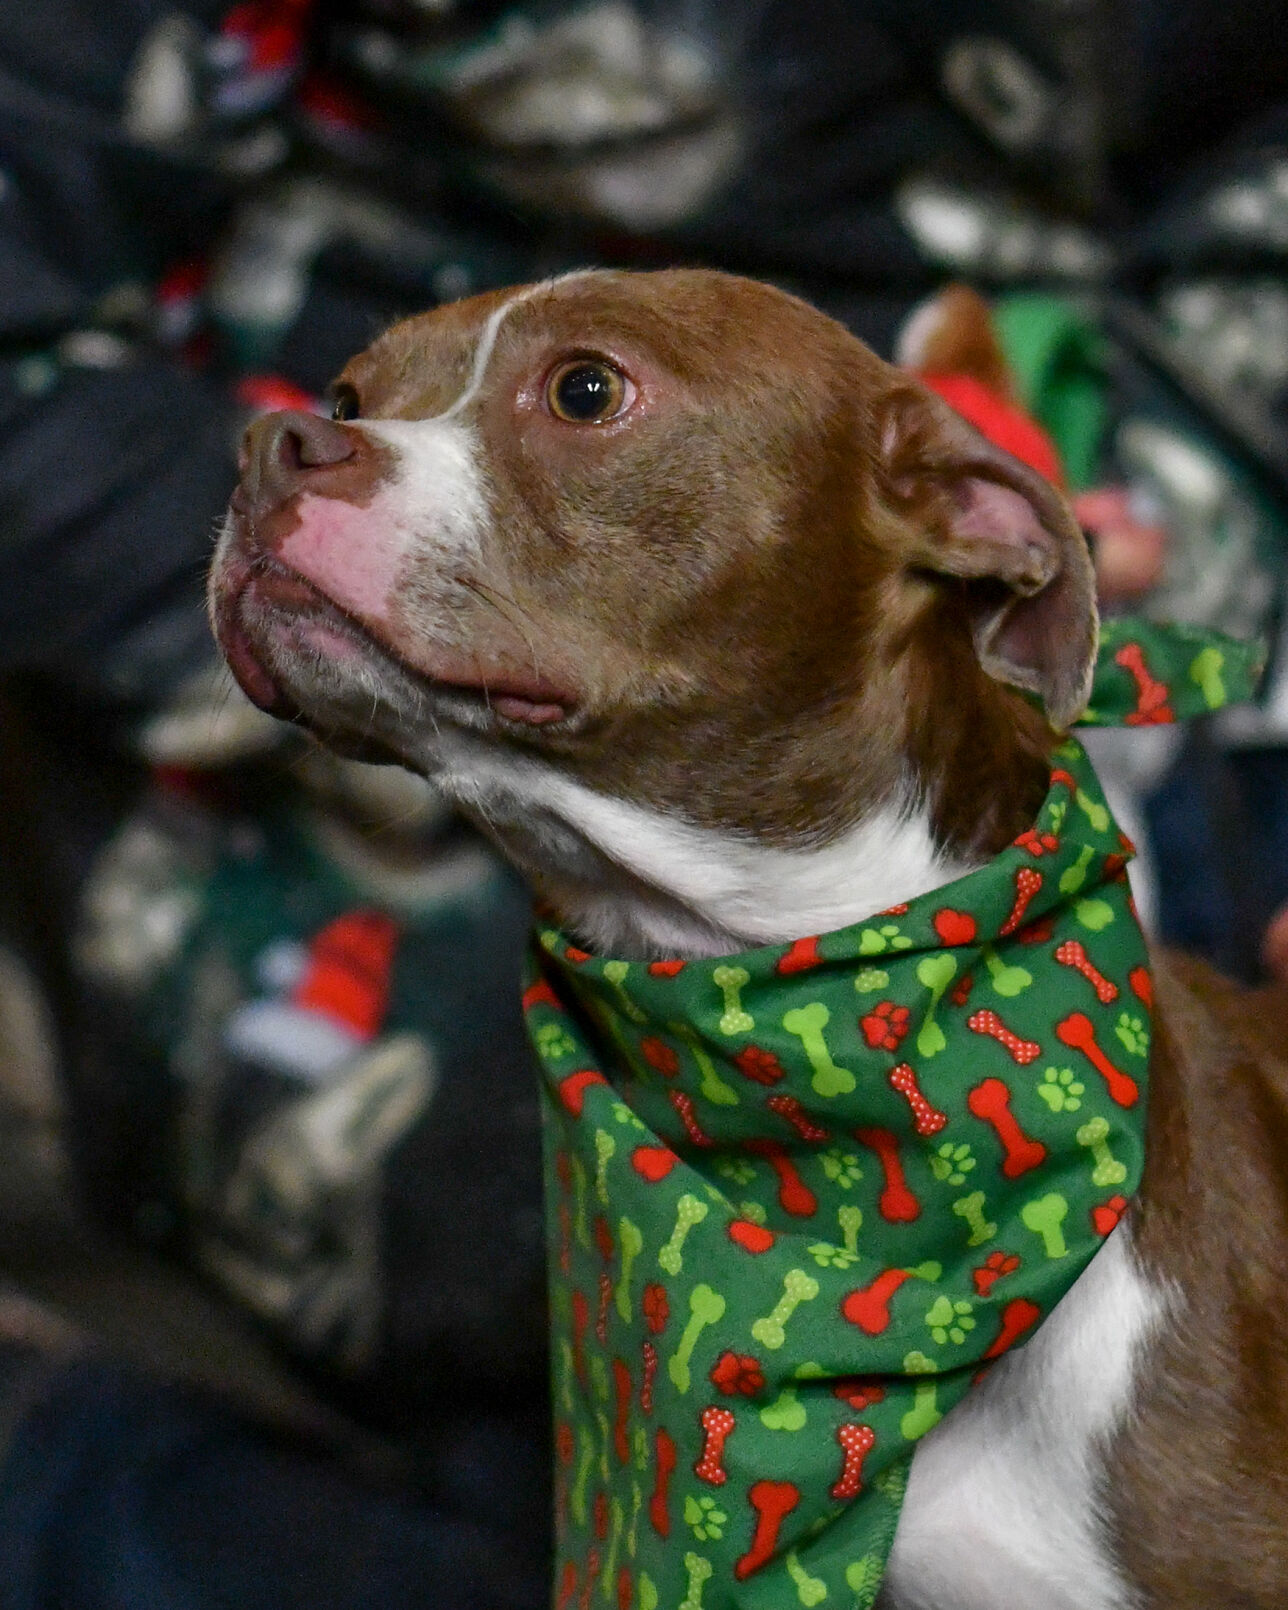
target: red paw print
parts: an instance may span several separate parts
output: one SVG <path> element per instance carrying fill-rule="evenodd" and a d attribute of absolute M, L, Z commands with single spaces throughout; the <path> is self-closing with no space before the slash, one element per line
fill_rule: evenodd
<path fill-rule="evenodd" d="M 894 1052 L 908 1032 L 910 1024 L 910 1013 L 908 1008 L 884 999 L 876 1005 L 872 1012 L 860 1019 L 860 1026 L 869 1046 Z"/>
<path fill-rule="evenodd" d="M 762 1369 L 757 1359 L 749 1355 L 738 1355 L 730 1351 L 724 1351 L 710 1372 L 710 1379 L 720 1392 L 730 1396 L 737 1395 L 754 1396 L 763 1390 L 765 1383 Z"/>
<path fill-rule="evenodd" d="M 999 1251 L 992 1252 L 983 1265 L 973 1270 L 972 1276 L 978 1295 L 982 1298 L 987 1297 L 998 1280 L 1018 1269 L 1021 1261 L 1019 1257 Z"/>
<path fill-rule="evenodd" d="M 675 1050 L 657 1037 L 648 1037 L 640 1041 L 640 1051 L 650 1065 L 660 1073 L 667 1077 L 672 1077 L 679 1071 L 679 1059 Z"/>
<path fill-rule="evenodd" d="M 1127 1199 L 1120 1194 L 1115 1194 L 1104 1203 L 1096 1206 L 1090 1211 L 1093 1227 L 1100 1236 L 1107 1236 L 1117 1226 L 1128 1206 Z"/>
<path fill-rule="evenodd" d="M 1045 853 L 1055 851 L 1059 846 L 1059 841 L 1053 834 L 1046 832 L 1040 834 L 1034 827 L 1019 835 L 1014 842 L 1016 846 L 1025 850 L 1037 857 Z"/>
<path fill-rule="evenodd" d="M 750 1043 L 733 1060 L 735 1065 L 743 1076 L 755 1082 L 768 1086 L 780 1081 L 786 1072 L 776 1054 Z"/>
<path fill-rule="evenodd" d="M 883 1387 L 861 1377 L 847 1377 L 837 1381 L 833 1388 L 834 1396 L 844 1402 L 856 1413 L 861 1413 L 870 1406 L 883 1400 L 886 1392 Z"/>

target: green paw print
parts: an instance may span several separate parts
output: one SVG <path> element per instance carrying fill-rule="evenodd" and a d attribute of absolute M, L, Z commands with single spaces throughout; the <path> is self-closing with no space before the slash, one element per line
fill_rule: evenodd
<path fill-rule="evenodd" d="M 618 1101 L 612 1103 L 611 1112 L 618 1123 L 632 1127 L 641 1131 L 646 1131 L 646 1126 L 626 1103 Z"/>
<path fill-rule="evenodd" d="M 847 1249 L 827 1242 L 816 1242 L 806 1249 L 819 1267 L 841 1269 L 847 1268 L 858 1262 L 858 1254 Z"/>
<path fill-rule="evenodd" d="M 707 1494 L 697 1497 L 688 1495 L 684 1504 L 684 1518 L 698 1541 L 720 1541 L 729 1517 L 719 1508 L 716 1500 Z"/>
<path fill-rule="evenodd" d="M 823 1153 L 820 1160 L 824 1172 L 828 1179 L 843 1189 L 849 1190 L 855 1182 L 862 1178 L 857 1156 L 837 1148 L 831 1148 Z"/>
<path fill-rule="evenodd" d="M 576 1049 L 575 1043 L 558 1023 L 546 1023 L 536 1030 L 535 1040 L 539 1054 L 548 1061 L 555 1061 L 574 1054 Z"/>
<path fill-rule="evenodd" d="M 1064 1111 L 1072 1113 L 1078 1111 L 1081 1105 L 1081 1098 L 1085 1091 L 1085 1085 L 1076 1079 L 1072 1069 L 1047 1067 L 1042 1080 L 1037 1087 L 1037 1092 L 1054 1114 Z"/>
<path fill-rule="evenodd" d="M 941 1346 L 949 1342 L 960 1346 L 966 1339 L 967 1333 L 975 1328 L 976 1322 L 973 1317 L 973 1306 L 969 1301 L 951 1299 L 945 1295 L 940 1295 L 925 1316 L 925 1323 L 930 1329 L 933 1340 Z"/>
<path fill-rule="evenodd" d="M 869 1554 L 847 1566 L 845 1574 L 846 1584 L 854 1595 L 857 1610 L 869 1610 L 874 1603 L 883 1578 L 883 1567 L 880 1558 L 874 1554 Z"/>
<path fill-rule="evenodd" d="M 715 1163 L 715 1171 L 733 1184 L 744 1187 L 752 1183 L 756 1176 L 755 1166 L 745 1158 L 734 1157 L 721 1159 Z"/>
<path fill-rule="evenodd" d="M 889 983 L 889 975 L 885 971 L 875 968 L 864 968 L 856 975 L 854 986 L 857 993 L 873 993 L 887 988 Z"/>
<path fill-rule="evenodd" d="M 888 950 L 903 950 L 911 948 L 912 940 L 901 934 L 896 924 L 884 924 L 879 929 L 867 928 L 860 933 L 859 953 L 864 956 L 884 953 Z"/>
<path fill-rule="evenodd" d="M 967 1174 L 977 1166 L 969 1144 L 955 1144 L 946 1141 L 940 1145 L 929 1161 L 931 1172 L 937 1180 L 955 1186 L 963 1184 Z"/>
<path fill-rule="evenodd" d="M 1049 814 L 1049 828 L 1052 834 L 1058 837 L 1061 831 L 1068 808 L 1067 802 L 1063 800 L 1058 800 L 1052 804 Z"/>
<path fill-rule="evenodd" d="M 1130 1054 L 1144 1057 L 1148 1052 L 1150 1041 L 1149 1033 L 1141 1019 L 1124 1012 L 1119 1017 L 1115 1029 L 1115 1035 Z"/>

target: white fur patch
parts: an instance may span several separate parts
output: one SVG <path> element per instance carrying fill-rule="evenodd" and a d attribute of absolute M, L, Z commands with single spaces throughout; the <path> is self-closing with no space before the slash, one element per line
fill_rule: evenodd
<path fill-rule="evenodd" d="M 1133 1599 L 1108 1551 L 1097 1517 L 1097 1481 L 1107 1440 L 1130 1410 L 1137 1360 L 1143 1344 L 1168 1311 L 1168 1294 L 1146 1282 L 1133 1258 L 1129 1225 L 1122 1224 L 1029 1342 L 1009 1355 L 918 1445 L 882 1596 L 882 1610 L 1105 1610 L 1129 1610 Z"/>
<path fill-rule="evenodd" d="M 742 946 L 791 941 L 804 935 L 833 931 L 950 881 L 971 869 L 936 849 L 924 811 L 887 806 L 828 845 L 798 850 L 772 847 L 733 833 L 710 829 L 591 790 L 538 760 L 507 754 L 463 735 L 444 732 L 425 759 L 435 780 L 483 822 L 521 865 L 569 876 L 578 892 L 568 918 L 585 941 L 607 954 L 721 955 Z M 579 846 L 597 858 L 589 868 L 579 858 Z"/>

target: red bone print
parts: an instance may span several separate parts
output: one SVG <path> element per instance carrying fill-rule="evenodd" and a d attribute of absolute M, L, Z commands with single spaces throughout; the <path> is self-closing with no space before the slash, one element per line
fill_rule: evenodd
<path fill-rule="evenodd" d="M 704 1434 L 704 1444 L 701 1455 L 694 1465 L 694 1473 L 701 1480 L 717 1486 L 725 1484 L 728 1478 L 722 1462 L 726 1441 L 736 1427 L 736 1418 L 729 1409 L 713 1405 L 703 1409 L 700 1419 Z"/>
<path fill-rule="evenodd" d="M 744 1580 L 769 1561 L 775 1552 L 782 1522 L 800 1501 L 800 1490 L 794 1483 L 761 1480 L 754 1483 L 748 1491 L 748 1500 L 757 1515 L 751 1547 L 734 1565 L 734 1575 L 739 1581 Z"/>
<path fill-rule="evenodd" d="M 875 1444 L 875 1433 L 868 1426 L 855 1423 L 845 1423 L 836 1430 L 836 1439 L 843 1450 L 844 1460 L 841 1474 L 830 1490 L 831 1497 L 840 1501 L 855 1498 L 861 1490 L 863 1464 L 867 1454 Z"/>
<path fill-rule="evenodd" d="M 630 1451 L 627 1429 L 632 1393 L 632 1384 L 629 1370 L 624 1360 L 617 1356 L 612 1364 L 615 1400 L 614 1447 L 619 1462 L 624 1465 L 629 1461 Z"/>
<path fill-rule="evenodd" d="M 810 936 L 794 942 L 777 963 L 776 970 L 780 975 L 788 976 L 805 971 L 821 964 L 822 959 L 818 951 L 819 936 Z"/>
<path fill-rule="evenodd" d="M 1175 721 L 1175 714 L 1167 702 L 1167 688 L 1150 673 L 1145 663 L 1142 649 L 1138 643 L 1126 643 L 1115 652 L 1113 660 L 1131 675 L 1137 686 L 1137 708 L 1124 718 L 1125 724 L 1131 726 L 1167 724 Z"/>
<path fill-rule="evenodd" d="M 1048 1154 L 1043 1143 L 1025 1136 L 1010 1110 L 1011 1090 L 1001 1079 L 990 1077 L 971 1090 L 967 1098 L 967 1105 L 970 1112 L 993 1128 L 1005 1154 L 1000 1170 L 1007 1179 L 1015 1179 L 1042 1163 Z"/>
<path fill-rule="evenodd" d="M 539 979 L 524 992 L 522 998 L 522 1006 L 525 1011 L 539 1004 L 549 1005 L 557 1010 L 561 1009 L 561 1004 L 551 985 L 544 979 Z"/>
<path fill-rule="evenodd" d="M 685 961 L 677 959 L 667 959 L 650 962 L 647 970 L 651 976 L 657 977 L 672 978 L 676 977 L 687 965 Z"/>
<path fill-rule="evenodd" d="M 697 1146 L 710 1147 L 715 1143 L 701 1128 L 697 1121 L 695 1104 L 691 1096 L 682 1091 L 671 1090 L 666 1093 L 681 1119 L 692 1143 Z"/>
<path fill-rule="evenodd" d="M 975 918 L 968 913 L 949 908 L 943 908 L 932 917 L 932 924 L 942 944 L 949 946 L 965 945 L 973 942 L 977 934 L 977 924 Z"/>
<path fill-rule="evenodd" d="M 1057 767 L 1050 772 L 1050 783 L 1053 788 L 1058 783 L 1064 785 L 1072 796 L 1076 794 L 1077 782 L 1073 775 L 1065 768 Z"/>
<path fill-rule="evenodd" d="M 558 1206 L 559 1252 L 559 1268 L 564 1275 L 570 1274 L 572 1250 L 571 1246 L 572 1224 L 571 1211 L 567 1202 L 561 1201 Z"/>
<path fill-rule="evenodd" d="M 629 1566 L 623 1565 L 619 1571 L 617 1583 L 617 1600 L 618 1610 L 630 1610 L 633 1600 L 633 1583 Z"/>
<path fill-rule="evenodd" d="M 576 1590 L 577 1574 L 575 1561 L 569 1559 L 564 1562 L 559 1590 L 556 1602 L 556 1610 L 566 1610 L 572 1599 Z"/>
<path fill-rule="evenodd" d="M 601 1346 L 606 1346 L 607 1338 L 608 1309 L 613 1295 L 612 1280 L 607 1271 L 601 1271 L 599 1276 L 598 1305 L 595 1328 L 596 1336 Z"/>
<path fill-rule="evenodd" d="M 1145 1006 L 1152 1009 L 1153 1003 L 1153 993 L 1152 980 L 1147 968 L 1138 965 L 1130 971 L 1128 978 L 1132 990 Z"/>
<path fill-rule="evenodd" d="M 1029 905 L 1043 884 L 1042 874 L 1029 867 L 1022 867 L 1015 874 L 1016 895 L 1014 904 L 1006 921 L 999 930 L 999 935 L 1004 937 L 1015 931 L 1022 923 Z"/>
<path fill-rule="evenodd" d="M 589 1308 L 586 1297 L 579 1288 L 574 1288 L 571 1297 L 573 1327 L 572 1332 L 572 1345 L 575 1371 L 579 1380 L 585 1383 L 586 1373 L 584 1350 L 584 1339 L 589 1320 Z"/>
<path fill-rule="evenodd" d="M 649 1146 L 639 1146 L 633 1150 L 631 1160 L 632 1166 L 642 1179 L 654 1184 L 665 1178 L 679 1161 L 679 1156 L 667 1147 Z"/>
<path fill-rule="evenodd" d="M 900 1063 L 889 1072 L 888 1080 L 892 1088 L 906 1099 L 913 1114 L 914 1128 L 917 1134 L 925 1137 L 939 1132 L 948 1122 L 947 1115 L 934 1107 L 920 1090 L 915 1070 L 906 1063 Z"/>
<path fill-rule="evenodd" d="M 841 1306 L 843 1317 L 871 1336 L 881 1335 L 890 1325 L 889 1305 L 894 1293 L 912 1276 L 909 1270 L 892 1268 L 882 1272 L 867 1287 L 858 1289 L 848 1294 Z"/>
<path fill-rule="evenodd" d="M 1078 940 L 1066 940 L 1055 949 L 1054 956 L 1056 961 L 1077 971 L 1091 984 L 1101 1004 L 1108 1004 L 1115 1000 L 1119 993 L 1118 986 L 1099 972 L 1090 959 L 1083 945 Z"/>
<path fill-rule="evenodd" d="M 598 1576 L 601 1562 L 600 1548 L 593 1546 L 588 1553 L 584 1578 L 578 1600 L 578 1610 L 589 1610 L 590 1601 L 595 1582 Z"/>
<path fill-rule="evenodd" d="M 1093 1227 L 1098 1235 L 1107 1236 L 1118 1224 L 1126 1211 L 1128 1204 L 1127 1200 L 1122 1194 L 1115 1194 L 1104 1203 L 1093 1206 L 1090 1214 Z"/>
<path fill-rule="evenodd" d="M 823 1142 L 829 1139 L 829 1132 L 816 1124 L 810 1119 L 798 1098 L 785 1094 L 777 1094 L 768 1098 L 767 1106 L 777 1113 L 793 1126 L 804 1140 L 811 1142 Z"/>
<path fill-rule="evenodd" d="M 610 1519 L 610 1512 L 608 1496 L 605 1491 L 601 1490 L 595 1496 L 593 1511 L 593 1525 L 596 1538 L 601 1541 L 607 1538 Z"/>
<path fill-rule="evenodd" d="M 967 1021 L 967 1025 L 972 1031 L 993 1037 L 1003 1046 L 1018 1065 L 1026 1065 L 1041 1055 L 1041 1046 L 1037 1043 L 1021 1039 L 1008 1029 L 1000 1017 L 990 1009 L 981 1009 L 972 1014 Z"/>
<path fill-rule="evenodd" d="M 1110 1097 L 1119 1105 L 1129 1109 L 1139 1098 L 1139 1087 L 1134 1079 L 1111 1063 L 1096 1042 L 1094 1026 L 1085 1014 L 1074 1012 L 1057 1024 L 1055 1033 L 1061 1042 L 1073 1049 L 1081 1051 L 1105 1080 Z"/>
<path fill-rule="evenodd" d="M 655 1345 L 650 1339 L 643 1342 L 643 1370 L 640 1395 L 641 1409 L 646 1414 L 651 1413 L 653 1404 L 653 1387 L 658 1365 L 658 1353 Z"/>
<path fill-rule="evenodd" d="M 983 1359 L 993 1359 L 1000 1356 L 1012 1347 L 1018 1340 L 1040 1318 L 1041 1310 L 1037 1305 L 1025 1298 L 1016 1298 L 1008 1303 L 1002 1313 L 998 1336 L 983 1355 Z"/>
<path fill-rule="evenodd" d="M 608 1081 L 598 1069 L 584 1069 L 573 1072 L 560 1081 L 558 1087 L 561 1100 L 572 1116 L 579 1118 L 582 1114 L 585 1092 L 589 1086 L 597 1084 L 607 1085 Z"/>
<path fill-rule="evenodd" d="M 876 1154 L 884 1175 L 884 1185 L 878 1204 L 882 1217 L 889 1222 L 910 1222 L 920 1215 L 920 1205 L 907 1184 L 899 1156 L 897 1138 L 891 1131 L 877 1127 L 865 1127 L 855 1131 L 856 1139 Z"/>
<path fill-rule="evenodd" d="M 665 1428 L 659 1427 L 655 1434 L 655 1459 L 656 1479 L 654 1491 L 649 1502 L 649 1518 L 654 1529 L 664 1540 L 670 1534 L 669 1497 L 669 1484 L 677 1462 L 676 1444 Z"/>
<path fill-rule="evenodd" d="M 780 1142 L 761 1140 L 747 1143 L 748 1150 L 767 1159 L 779 1178 L 778 1200 L 784 1212 L 800 1217 L 812 1216 L 817 1210 L 817 1198 L 811 1189 L 804 1183 L 784 1146 Z"/>

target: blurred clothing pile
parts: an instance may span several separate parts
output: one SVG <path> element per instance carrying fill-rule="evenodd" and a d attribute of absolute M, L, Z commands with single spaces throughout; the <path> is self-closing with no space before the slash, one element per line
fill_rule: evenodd
<path fill-rule="evenodd" d="M 289 1578 L 306 1533 L 232 1539 L 198 1529 L 172 1550 L 173 1509 L 114 1508 L 117 1487 L 158 1493 L 180 1464 L 206 1504 L 302 1516 L 319 1466 L 173 1386 L 36 1342 L 0 1308 L 0 1374 L 0 1575 L 37 1534 L 64 1542 L 25 1564 L 18 1606 L 269 1604 L 518 1603 L 541 1574 L 545 1526 L 543 1281 L 535 1089 L 518 1025 L 516 983 L 526 896 L 493 854 L 415 779 L 326 757 L 252 711 L 214 666 L 201 579 L 244 422 L 264 408 L 313 405 L 347 358 L 393 318 L 485 289 L 580 266 L 701 262 L 768 277 L 817 301 L 889 356 L 915 304 L 950 276 L 993 295 L 1018 397 L 1057 441 L 1072 491 L 1118 486 L 1123 507 L 1168 534 L 1127 587 L 1131 606 L 1242 633 L 1279 633 L 1288 504 L 1288 10 L 1273 0 L 585 0 L 65 0 L 0 10 L 0 848 L 0 1159 L 15 1162 L 0 1202 L 0 1273 L 19 1271 L 34 1216 L 68 1210 L 191 1271 L 262 1328 L 315 1401 L 395 1449 L 406 1486 L 392 1497 L 328 1488 L 310 1524 L 386 1538 L 384 1570 L 361 1593 L 330 1565 Z M 1171 735 L 1102 759 L 1153 829 L 1161 931 L 1251 974 L 1262 929 L 1288 897 L 1288 682 L 1278 673 L 1262 711 L 1199 724 L 1179 762 Z M 481 1566 L 514 1546 L 520 1561 L 503 1585 Z M 69 1489 L 105 1518 L 90 1545 Z M 419 1596 L 396 1573 L 429 1555 Z M 40 1573 L 78 1558 L 76 1587 Z"/>

